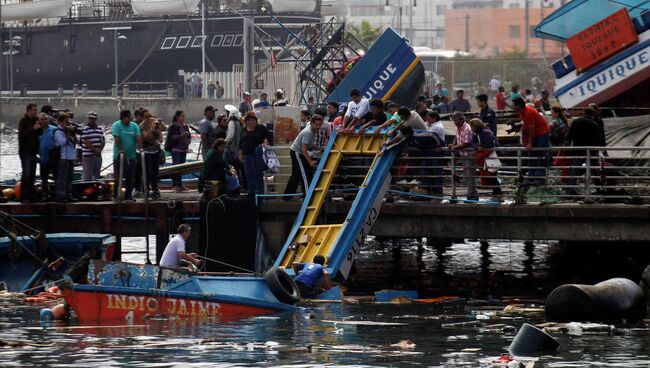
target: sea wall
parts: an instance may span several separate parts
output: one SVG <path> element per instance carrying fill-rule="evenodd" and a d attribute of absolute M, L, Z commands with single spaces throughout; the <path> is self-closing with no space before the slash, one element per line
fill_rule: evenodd
<path fill-rule="evenodd" d="M 208 100 L 200 99 L 164 98 L 123 98 L 99 97 L 1 97 L 0 102 L 0 122 L 4 122 L 10 125 L 15 124 L 25 112 L 25 108 L 28 103 L 35 103 L 40 107 L 45 104 L 49 104 L 58 109 L 67 108 L 74 113 L 74 122 L 82 122 L 89 111 L 94 111 L 98 113 L 100 126 L 118 120 L 120 110 L 125 109 L 134 110 L 139 107 L 146 107 L 157 117 L 169 122 L 177 109 L 185 111 L 187 121 L 191 123 L 196 122 L 202 119 L 205 106 L 211 105 L 219 109 L 218 113 L 225 112 L 224 105 L 229 104 L 238 105 L 238 101 L 230 99 L 212 99 Z"/>

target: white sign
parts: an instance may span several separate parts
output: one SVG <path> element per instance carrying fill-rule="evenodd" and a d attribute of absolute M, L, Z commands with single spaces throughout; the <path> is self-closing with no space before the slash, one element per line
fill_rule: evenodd
<path fill-rule="evenodd" d="M 379 191 L 376 196 L 372 206 L 363 222 L 355 239 L 352 247 L 348 252 L 339 269 L 339 271 L 344 279 L 347 279 L 355 257 L 358 253 L 366 238 L 379 215 L 379 211 L 383 202 L 384 195 L 387 191 L 391 181 L 392 176 L 389 172 L 385 178 Z"/>
<path fill-rule="evenodd" d="M 609 67 L 576 85 L 559 96 L 562 106 L 569 107 L 577 106 L 596 95 L 631 77 L 650 66 L 650 45 L 649 45 L 626 58 L 614 64 Z"/>

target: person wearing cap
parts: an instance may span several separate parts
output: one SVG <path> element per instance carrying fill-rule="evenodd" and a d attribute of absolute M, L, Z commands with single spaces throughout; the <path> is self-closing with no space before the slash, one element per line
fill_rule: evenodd
<path fill-rule="evenodd" d="M 202 262 L 195 253 L 186 253 L 186 243 L 190 236 L 191 232 L 191 227 L 187 224 L 181 224 L 178 228 L 178 234 L 173 238 L 169 242 L 166 246 L 162 256 L 158 264 L 163 267 L 177 267 L 181 266 L 181 261 L 185 261 L 199 267 Z"/>
<path fill-rule="evenodd" d="M 102 162 L 102 151 L 105 145 L 105 139 L 103 129 L 97 126 L 97 113 L 91 110 L 87 115 L 87 122 L 81 133 L 80 140 L 82 151 L 82 178 L 84 181 L 89 180 L 97 180 L 100 178 L 100 174 Z"/>
<path fill-rule="evenodd" d="M 284 96 L 284 92 L 282 89 L 278 89 L 275 93 L 275 98 L 272 104 L 275 107 L 279 107 L 288 106 L 288 102 L 285 98 Z"/>
<path fill-rule="evenodd" d="M 244 92 L 242 96 L 242 100 L 239 105 L 239 111 L 241 115 L 241 116 L 245 116 L 247 112 L 252 111 L 252 96 L 250 92 Z"/>
<path fill-rule="evenodd" d="M 497 133 L 497 126 L 496 115 L 493 109 L 488 106 L 488 96 L 485 94 L 480 94 L 475 97 L 476 99 L 477 105 L 480 109 L 480 120 L 488 125 L 489 128 L 496 137 Z"/>
<path fill-rule="evenodd" d="M 338 128 L 343 122 L 344 117 L 347 111 L 347 103 L 343 102 L 338 107 L 338 116 L 333 119 L 332 124 L 332 130 L 334 130 Z"/>
<path fill-rule="evenodd" d="M 215 139 L 216 129 L 214 122 L 215 114 L 216 109 L 210 105 L 205 107 L 204 112 L 204 117 L 199 123 L 199 131 L 201 138 L 201 151 L 202 157 L 204 160 Z"/>

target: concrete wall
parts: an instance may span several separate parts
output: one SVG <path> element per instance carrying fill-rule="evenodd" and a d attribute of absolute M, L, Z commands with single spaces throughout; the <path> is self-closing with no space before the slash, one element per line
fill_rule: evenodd
<path fill-rule="evenodd" d="M 25 112 L 25 108 L 28 103 L 36 103 L 40 107 L 45 104 L 49 104 L 56 108 L 69 108 L 75 115 L 74 122 L 83 122 L 88 111 L 98 112 L 100 125 L 111 123 L 119 118 L 119 110 L 126 109 L 134 110 L 139 107 L 146 107 L 156 116 L 169 123 L 176 109 L 185 111 L 187 122 L 193 123 L 202 119 L 205 106 L 211 105 L 219 109 L 218 113 L 224 113 L 224 104 L 231 104 L 238 105 L 238 100 L 228 99 L 214 99 L 210 100 L 196 99 L 162 98 L 122 98 L 118 99 L 107 97 L 52 97 L 48 98 L 42 97 L 18 97 L 8 98 L 2 97 L 0 101 L 0 122 L 16 123 Z"/>

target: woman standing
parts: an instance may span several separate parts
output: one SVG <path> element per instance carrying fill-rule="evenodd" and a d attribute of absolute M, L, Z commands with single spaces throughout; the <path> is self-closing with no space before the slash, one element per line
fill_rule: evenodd
<path fill-rule="evenodd" d="M 476 163 L 480 171 L 479 176 L 480 174 L 481 185 L 487 186 L 492 189 L 493 196 L 492 201 L 497 202 L 501 201 L 500 197 L 503 194 L 497 176 L 497 172 L 490 172 L 485 166 L 485 159 L 489 157 L 497 145 L 497 140 L 493 132 L 479 119 L 471 119 L 469 123 L 474 135 L 473 142 L 476 146 Z"/>
<path fill-rule="evenodd" d="M 181 109 L 175 112 L 172 122 L 172 124 L 168 129 L 168 133 L 169 145 L 167 150 L 171 152 L 172 160 L 172 165 L 181 164 L 186 162 L 186 157 L 190 142 L 191 142 L 191 135 L 188 126 L 185 125 L 185 114 Z M 178 175 L 172 178 L 173 187 L 175 192 L 188 191 L 182 184 L 182 177 Z"/>
<path fill-rule="evenodd" d="M 161 154 L 164 155 L 164 152 L 161 153 L 162 133 L 167 130 L 166 126 L 160 120 L 153 118 L 151 114 L 148 110 L 144 109 L 142 113 L 143 120 L 139 126 L 141 132 L 143 148 L 145 155 L 145 165 L 147 184 L 148 188 L 144 188 L 144 193 L 149 192 L 149 196 L 153 199 L 160 199 L 160 194 L 158 187 L 158 174 L 161 161 Z"/>
<path fill-rule="evenodd" d="M 252 196 L 256 194 L 260 194 L 264 193 L 263 169 L 262 164 L 261 147 L 264 143 L 272 141 L 272 135 L 266 126 L 258 124 L 258 120 L 254 112 L 250 112 L 246 114 L 244 119 L 245 127 L 239 144 L 240 150 L 239 159 L 244 162 L 244 168 L 247 180 L 248 194 Z"/>
<path fill-rule="evenodd" d="M 217 138 L 208 152 L 205 158 L 202 171 L 201 177 L 204 183 L 212 181 L 219 181 L 219 193 L 224 193 L 225 185 L 225 177 L 228 166 L 224 158 L 225 144 L 225 138 Z"/>

